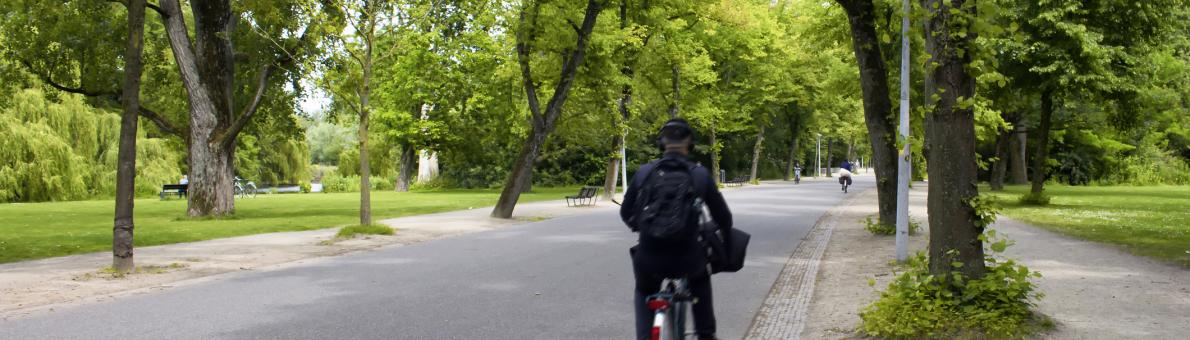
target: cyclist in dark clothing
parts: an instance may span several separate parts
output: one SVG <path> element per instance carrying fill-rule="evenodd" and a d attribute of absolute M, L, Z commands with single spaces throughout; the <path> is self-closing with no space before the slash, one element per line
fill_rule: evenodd
<path fill-rule="evenodd" d="M 647 308 L 645 298 L 660 291 L 662 279 L 676 277 L 687 277 L 692 295 L 698 299 L 693 306 L 694 322 L 699 339 L 715 339 L 716 326 L 713 308 L 710 274 L 707 268 L 706 248 L 701 245 L 695 232 L 689 238 L 678 243 L 658 245 L 648 243 L 643 235 L 632 256 L 635 280 L 635 299 L 636 333 L 638 339 L 649 339 L 653 313 Z M 625 194 L 620 214 L 624 222 L 635 232 L 639 229 L 630 222 L 636 211 L 638 190 L 659 161 L 667 159 L 675 159 L 689 163 L 687 156 L 693 145 L 693 130 L 683 119 L 670 119 L 660 131 L 659 142 L 664 151 L 663 158 L 644 165 L 636 172 Z M 693 165 L 690 171 L 695 190 L 704 203 L 725 237 L 731 237 L 732 216 L 709 171 L 704 167 Z M 726 244 L 731 244 L 730 240 L 724 240 Z M 696 224 L 690 228 L 699 228 Z"/>

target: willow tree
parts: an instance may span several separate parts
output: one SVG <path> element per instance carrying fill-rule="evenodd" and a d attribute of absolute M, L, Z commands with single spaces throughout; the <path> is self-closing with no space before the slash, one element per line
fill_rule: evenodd
<path fill-rule="evenodd" d="M 587 0 L 581 24 L 577 24 L 566 15 L 574 7 L 572 3 L 547 4 L 540 0 L 526 2 L 520 10 L 518 24 L 515 29 L 517 59 L 530 115 L 531 130 L 513 164 L 500 196 L 490 216 L 501 218 L 510 218 L 521 193 L 530 183 L 535 162 L 548 136 L 555 128 L 583 60 L 598 17 L 604 5 L 601 0 Z M 541 107 L 538 95 L 540 84 L 533 72 L 534 66 L 541 66 L 541 61 L 536 63 L 531 59 L 557 47 L 547 45 L 556 43 L 573 35 L 574 44 L 560 49 L 562 65 L 551 96 L 545 107 Z M 542 6 L 552 6 L 546 14 L 557 14 L 557 16 L 543 15 Z M 574 30 L 553 30 L 546 27 L 570 27 Z M 553 33 L 544 37 L 542 33 Z"/>

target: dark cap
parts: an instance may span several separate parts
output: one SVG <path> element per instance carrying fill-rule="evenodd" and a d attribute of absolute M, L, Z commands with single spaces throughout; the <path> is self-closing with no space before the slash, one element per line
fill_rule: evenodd
<path fill-rule="evenodd" d="M 658 138 L 661 144 L 668 144 L 681 142 L 688 139 L 693 141 L 694 131 L 686 120 L 679 118 L 672 118 L 665 123 L 660 130 Z"/>

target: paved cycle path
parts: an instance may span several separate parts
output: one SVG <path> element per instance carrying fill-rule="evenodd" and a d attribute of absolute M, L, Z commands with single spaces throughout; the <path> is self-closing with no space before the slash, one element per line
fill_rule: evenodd
<path fill-rule="evenodd" d="M 0 322 L 0 339 L 624 339 L 632 337 L 631 293 L 632 279 L 627 250 L 636 240 L 612 211 L 601 211 L 397 247 L 321 259 L 276 270 L 227 274 L 203 283 L 101 303 L 76 306 Z M 721 338 L 741 339 L 792 251 L 823 213 L 846 197 L 830 179 L 804 181 L 799 185 L 777 182 L 725 191 L 737 226 L 753 234 L 748 263 L 743 272 L 714 276 L 715 301 Z M 873 186 L 872 176 L 857 176 L 852 195 Z"/>

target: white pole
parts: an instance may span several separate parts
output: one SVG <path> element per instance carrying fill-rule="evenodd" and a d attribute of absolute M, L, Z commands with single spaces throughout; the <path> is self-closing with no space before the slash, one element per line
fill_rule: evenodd
<path fill-rule="evenodd" d="M 908 256 L 907 244 L 908 238 L 908 187 L 910 179 L 911 167 L 909 160 L 910 155 L 909 134 L 909 61 L 910 54 L 909 31 L 909 25 L 910 5 L 909 0 L 903 0 L 901 71 L 899 140 L 903 141 L 903 147 L 898 158 L 897 206 L 896 223 L 896 259 L 900 262 L 906 261 Z"/>
<path fill-rule="evenodd" d="M 821 133 L 817 134 L 816 147 L 816 163 L 815 161 L 816 168 L 815 173 L 815 177 L 819 177 L 822 175 L 821 170 L 821 154 L 820 156 L 821 148 Z"/>

